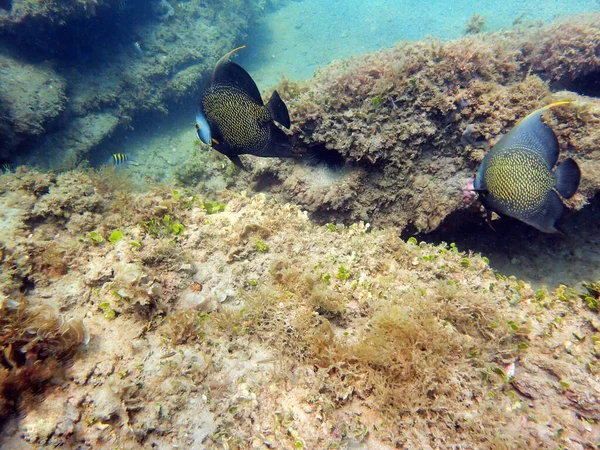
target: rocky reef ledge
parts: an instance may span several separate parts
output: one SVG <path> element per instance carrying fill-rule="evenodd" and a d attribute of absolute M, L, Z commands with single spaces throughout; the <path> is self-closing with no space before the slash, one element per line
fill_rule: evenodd
<path fill-rule="evenodd" d="M 485 257 L 459 252 L 453 243 L 436 245 L 398 238 L 400 228 L 372 229 L 362 221 L 346 227 L 313 224 L 303 209 L 258 195 L 224 192 L 218 195 L 162 188 L 146 194 L 132 194 L 120 172 L 69 171 L 57 176 L 21 169 L 0 176 L 1 247 L 0 314 L 0 397 L 3 445 L 7 448 L 63 447 L 68 448 L 358 448 L 454 448 L 459 445 L 477 448 L 591 448 L 600 440 L 599 284 L 533 291 L 527 283 L 492 272 Z"/>
<path fill-rule="evenodd" d="M 572 100 L 572 106 L 547 112 L 545 119 L 556 132 L 562 149 L 561 158 L 574 157 L 580 164 L 583 176 L 579 194 L 570 202 L 573 208 L 580 209 L 600 188 L 600 90 L 596 81 L 600 73 L 600 14 L 590 14 L 544 26 L 524 27 L 496 34 L 469 36 L 459 40 L 444 42 L 433 39 L 425 42 L 403 44 L 365 56 L 337 62 L 324 69 L 306 83 L 282 82 L 276 87 L 290 107 L 296 148 L 299 154 L 314 155 L 338 169 L 330 170 L 325 166 L 308 167 L 292 162 L 247 158 L 255 170 L 244 178 L 252 188 L 272 192 L 282 200 L 298 204 L 320 223 L 367 221 L 376 225 L 392 224 L 416 233 L 433 231 L 454 211 L 465 209 L 461 192 L 467 178 L 472 177 L 486 151 L 519 120 L 535 109 L 553 101 Z"/>

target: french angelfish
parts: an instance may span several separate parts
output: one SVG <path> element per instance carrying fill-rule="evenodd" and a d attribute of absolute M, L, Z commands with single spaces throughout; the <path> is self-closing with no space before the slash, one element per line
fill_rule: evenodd
<path fill-rule="evenodd" d="M 231 54 L 243 47 L 239 47 L 222 57 L 214 68 L 210 84 L 200 98 L 196 116 L 196 128 L 199 139 L 226 156 L 238 167 L 245 169 L 239 157 L 242 153 L 262 157 L 293 157 L 292 148 L 289 136 L 276 126 L 276 122 L 289 129 L 290 121 L 288 109 L 275 90 L 266 106 L 253 79 L 241 66 L 228 60 Z"/>
<path fill-rule="evenodd" d="M 556 228 L 556 223 L 564 213 L 565 207 L 559 195 L 567 199 L 573 196 L 578 188 L 581 174 L 578 164 L 571 158 L 566 159 L 553 171 L 559 157 L 559 146 L 557 138 L 552 129 L 541 121 L 542 113 L 549 108 L 570 103 L 566 101 L 554 103 L 533 112 L 522 120 L 485 155 L 474 181 L 474 188 L 486 209 L 518 219 L 546 233 L 555 233 L 560 231 Z"/>

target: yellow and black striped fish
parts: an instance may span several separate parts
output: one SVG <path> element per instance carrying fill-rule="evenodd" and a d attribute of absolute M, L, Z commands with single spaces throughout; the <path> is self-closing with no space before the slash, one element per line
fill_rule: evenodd
<path fill-rule="evenodd" d="M 573 159 L 567 159 L 553 171 L 559 157 L 559 144 L 553 130 L 541 120 L 542 113 L 549 108 L 570 103 L 565 101 L 551 104 L 533 112 L 520 122 L 485 155 L 475 179 L 474 187 L 485 207 L 498 213 L 518 219 L 546 233 L 557 233 L 556 223 L 564 213 L 565 207 L 558 194 L 565 198 L 571 198 L 577 191 L 581 175 L 579 167 Z"/>
<path fill-rule="evenodd" d="M 196 126 L 198 138 L 229 158 L 237 166 L 244 168 L 238 155 L 247 154 L 263 157 L 293 157 L 290 139 L 274 122 L 278 123 L 286 128 L 290 128 L 290 118 L 286 105 L 275 90 L 268 103 L 264 105 L 261 95 L 253 79 L 242 67 L 230 61 L 228 57 L 239 48 L 222 57 L 214 68 L 210 84 L 201 96 L 196 115 Z"/>
<path fill-rule="evenodd" d="M 129 161 L 129 157 L 125 154 L 121 153 L 118 153 L 111 155 L 107 162 L 108 165 L 120 166 L 125 164 Z"/>

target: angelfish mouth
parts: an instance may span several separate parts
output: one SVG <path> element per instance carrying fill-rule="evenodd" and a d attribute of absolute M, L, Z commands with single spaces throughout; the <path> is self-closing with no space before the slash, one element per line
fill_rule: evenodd
<path fill-rule="evenodd" d="M 464 203 L 470 203 L 475 199 L 476 193 L 474 186 L 474 183 L 475 179 L 473 178 L 468 178 L 465 185 L 461 191 L 462 198 Z"/>
<path fill-rule="evenodd" d="M 472 177 L 467 179 L 466 184 L 464 188 L 466 190 L 473 191 L 475 190 L 474 185 L 475 178 Z"/>

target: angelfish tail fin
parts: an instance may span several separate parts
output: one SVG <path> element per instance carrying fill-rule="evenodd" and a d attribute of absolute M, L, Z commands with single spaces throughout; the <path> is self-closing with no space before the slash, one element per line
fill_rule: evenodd
<path fill-rule="evenodd" d="M 564 161 L 563 163 L 558 166 L 555 172 L 555 188 L 563 198 L 571 198 L 576 192 L 580 183 L 581 173 L 579 166 L 573 159 L 569 158 Z"/>
<path fill-rule="evenodd" d="M 289 130 L 291 123 L 289 113 L 287 107 L 279 95 L 277 91 L 274 91 L 269 101 L 266 105 L 272 116 L 273 120 L 277 122 Z"/>

